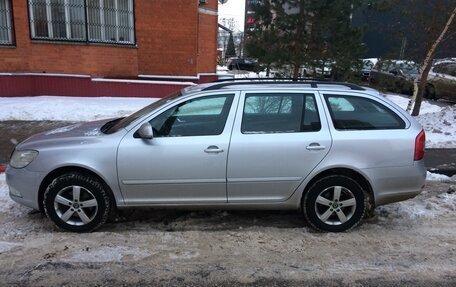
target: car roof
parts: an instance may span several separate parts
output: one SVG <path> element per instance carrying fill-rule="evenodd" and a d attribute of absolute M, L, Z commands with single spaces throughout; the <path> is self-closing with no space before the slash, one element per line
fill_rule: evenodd
<path fill-rule="evenodd" d="M 433 66 L 435 66 L 443 64 L 456 64 L 456 60 L 451 60 L 451 59 L 449 60 L 440 60 L 433 63 Z"/>

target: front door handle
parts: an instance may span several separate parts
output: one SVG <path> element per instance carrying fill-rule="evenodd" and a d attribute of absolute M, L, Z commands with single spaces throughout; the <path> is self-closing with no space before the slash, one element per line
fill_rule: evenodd
<path fill-rule="evenodd" d="M 305 148 L 308 150 L 324 150 L 325 148 L 325 146 L 323 146 L 317 143 L 312 143 Z"/>
<path fill-rule="evenodd" d="M 219 148 L 219 147 L 213 145 L 208 147 L 204 150 L 207 153 L 220 153 L 224 151 L 224 150 Z"/>

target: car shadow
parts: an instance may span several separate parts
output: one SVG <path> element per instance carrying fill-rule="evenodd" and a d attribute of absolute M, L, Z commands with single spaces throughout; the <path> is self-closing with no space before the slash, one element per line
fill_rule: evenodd
<path fill-rule="evenodd" d="M 177 231 L 213 231 L 236 230 L 247 228 L 263 227 L 284 228 L 302 228 L 308 226 L 303 215 L 296 211 L 211 211 L 195 211 L 140 208 L 119 210 L 116 215 L 111 218 L 105 226 L 109 229 L 123 229 L 148 230 L 153 229 L 170 232 Z"/>

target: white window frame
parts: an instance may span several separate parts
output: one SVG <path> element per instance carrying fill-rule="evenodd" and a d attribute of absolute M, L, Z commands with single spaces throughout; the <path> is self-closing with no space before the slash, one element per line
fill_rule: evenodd
<path fill-rule="evenodd" d="M 12 4 L 10 0 L 2 0 L 5 1 L 6 16 L 7 32 L 7 36 L 8 38 L 4 41 L 0 41 L 0 45 L 12 45 L 13 43 L 13 34 L 12 15 L 11 4 Z"/>

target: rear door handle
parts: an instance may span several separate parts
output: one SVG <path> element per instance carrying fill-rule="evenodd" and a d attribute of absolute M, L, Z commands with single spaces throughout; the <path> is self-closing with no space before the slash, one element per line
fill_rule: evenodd
<path fill-rule="evenodd" d="M 320 145 L 316 143 L 313 143 L 309 145 L 305 148 L 308 150 L 324 150 L 325 148 L 325 146 Z"/>
<path fill-rule="evenodd" d="M 207 153 L 220 153 L 224 151 L 225 150 L 218 148 L 220 147 L 214 146 L 211 146 L 207 147 L 204 151 Z"/>

